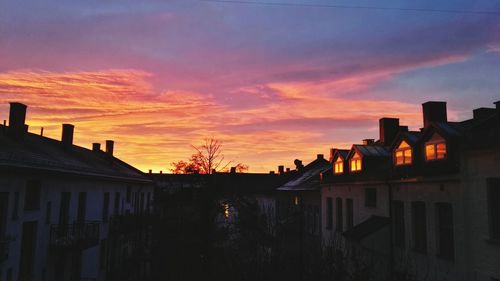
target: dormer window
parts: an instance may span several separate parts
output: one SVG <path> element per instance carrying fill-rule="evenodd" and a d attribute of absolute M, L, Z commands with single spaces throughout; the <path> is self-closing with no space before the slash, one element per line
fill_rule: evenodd
<path fill-rule="evenodd" d="M 357 152 L 355 152 L 355 153 L 351 159 L 350 162 L 350 171 L 353 172 L 357 171 L 361 171 L 362 167 L 362 161 L 361 155 Z"/>
<path fill-rule="evenodd" d="M 343 159 L 340 157 L 338 157 L 334 163 L 334 173 L 337 174 L 341 174 L 343 173 L 344 163 Z"/>
<path fill-rule="evenodd" d="M 394 153 L 395 165 L 408 165 L 412 163 L 412 149 L 410 145 L 405 141 L 403 139 L 400 144 L 395 150 Z"/>
<path fill-rule="evenodd" d="M 427 161 L 438 160 L 445 159 L 446 157 L 447 151 L 446 142 L 442 137 L 435 133 L 429 141 L 425 143 L 425 156 Z"/>

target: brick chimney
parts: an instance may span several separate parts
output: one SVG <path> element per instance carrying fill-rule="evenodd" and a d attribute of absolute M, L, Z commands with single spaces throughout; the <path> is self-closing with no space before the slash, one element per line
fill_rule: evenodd
<path fill-rule="evenodd" d="M 284 166 L 283 165 L 279 165 L 278 168 L 278 174 L 283 175 L 285 170 L 284 171 Z"/>
<path fill-rule="evenodd" d="M 9 121 L 9 133 L 14 137 L 19 138 L 23 136 L 27 131 L 27 125 L 25 125 L 27 106 L 21 103 L 15 102 L 11 102 L 10 104 Z"/>
<path fill-rule="evenodd" d="M 317 154 L 317 160 L 321 160 L 324 159 L 324 154 Z"/>
<path fill-rule="evenodd" d="M 106 140 L 106 151 L 105 151 L 109 156 L 113 156 L 114 145 L 114 141 L 110 140 Z"/>
<path fill-rule="evenodd" d="M 69 124 L 62 124 L 62 134 L 61 143 L 66 147 L 71 147 L 73 144 L 74 126 L 75 125 Z"/>
<path fill-rule="evenodd" d="M 230 170 L 231 175 L 232 174 L 236 174 L 236 167 L 231 167 Z"/>
<path fill-rule="evenodd" d="M 481 107 L 483 108 L 478 108 L 473 110 L 473 118 L 476 119 L 484 119 L 489 117 L 493 115 L 497 112 L 497 109 L 491 108 L 487 108 Z"/>
<path fill-rule="evenodd" d="M 447 115 L 446 102 L 434 101 L 430 101 L 422 104 L 423 112 L 423 116 L 424 128 L 427 128 L 431 122 L 447 122 Z"/>
<path fill-rule="evenodd" d="M 93 143 L 92 146 L 92 151 L 97 152 L 99 152 L 101 149 L 101 144 L 99 143 Z"/>
<path fill-rule="evenodd" d="M 370 145 L 374 143 L 374 139 L 363 139 L 363 145 Z"/>
<path fill-rule="evenodd" d="M 399 120 L 398 118 L 382 118 L 380 119 L 379 120 L 379 136 L 380 142 L 384 145 L 388 146 L 387 145 L 391 144 L 397 135 L 400 129 Z"/>
<path fill-rule="evenodd" d="M 304 166 L 302 163 L 302 161 L 298 159 L 295 159 L 294 162 L 297 171 L 302 171 Z"/>

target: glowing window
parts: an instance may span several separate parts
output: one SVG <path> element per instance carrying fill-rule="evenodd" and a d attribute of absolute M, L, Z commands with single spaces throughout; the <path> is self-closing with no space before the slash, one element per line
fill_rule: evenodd
<path fill-rule="evenodd" d="M 351 159 L 350 162 L 350 169 L 352 172 L 357 171 L 361 171 L 362 165 L 362 161 L 361 155 L 357 152 L 355 152 L 355 153 Z"/>
<path fill-rule="evenodd" d="M 398 165 L 407 165 L 412 163 L 412 151 L 411 147 L 406 141 L 402 141 L 395 151 L 394 154 L 395 164 Z"/>
<path fill-rule="evenodd" d="M 230 205 L 228 203 L 224 203 L 223 206 L 223 210 L 224 216 L 226 219 L 230 217 Z"/>
<path fill-rule="evenodd" d="M 340 157 L 338 157 L 334 164 L 334 173 L 337 174 L 342 174 L 343 172 L 344 163 L 342 158 Z"/>
<path fill-rule="evenodd" d="M 445 140 L 440 136 L 438 134 L 434 134 L 430 140 L 425 144 L 425 152 L 426 160 L 438 160 L 445 159 L 446 157 L 447 149 Z"/>

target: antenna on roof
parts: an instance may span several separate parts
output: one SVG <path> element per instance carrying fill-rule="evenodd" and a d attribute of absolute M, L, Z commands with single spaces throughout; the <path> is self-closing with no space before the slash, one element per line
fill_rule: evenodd
<path fill-rule="evenodd" d="M 40 136 L 43 136 L 44 131 L 44 127 L 41 127 L 40 134 Z"/>

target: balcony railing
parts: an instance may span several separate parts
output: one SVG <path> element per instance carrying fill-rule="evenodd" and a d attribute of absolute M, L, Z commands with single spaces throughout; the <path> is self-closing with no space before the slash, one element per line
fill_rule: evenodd
<path fill-rule="evenodd" d="M 100 222 L 83 222 L 85 223 L 63 224 L 57 224 L 51 225 L 50 230 L 50 246 L 54 249 L 69 249 L 82 250 L 93 247 L 98 245 L 99 241 Z"/>
<path fill-rule="evenodd" d="M 9 246 L 11 239 L 10 239 L 6 237 L 0 237 L 0 262 L 7 260 L 9 255 Z"/>

